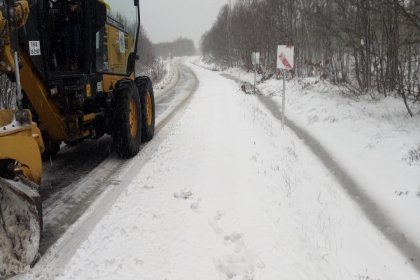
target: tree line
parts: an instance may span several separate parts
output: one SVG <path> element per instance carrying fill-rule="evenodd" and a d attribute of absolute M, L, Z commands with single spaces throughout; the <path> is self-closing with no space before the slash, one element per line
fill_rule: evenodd
<path fill-rule="evenodd" d="M 413 115 L 408 104 L 420 101 L 420 0 L 238 0 L 233 6 L 225 5 L 221 10 L 212 28 L 202 36 L 201 47 L 203 55 L 222 65 L 243 67 L 247 70 L 251 68 L 251 53 L 258 50 L 261 54 L 262 68 L 274 73 L 276 65 L 277 44 L 295 45 L 295 68 L 291 75 L 299 77 L 318 75 L 336 84 L 346 85 L 354 94 L 369 94 L 377 92 L 383 95 L 398 94 L 405 102 L 408 112 Z"/>
<path fill-rule="evenodd" d="M 172 42 L 168 42 L 158 43 L 154 45 L 155 50 L 157 55 L 162 57 L 181 56 L 191 56 L 195 54 L 196 53 L 196 49 L 194 43 L 191 39 L 183 38 L 179 38 Z"/>

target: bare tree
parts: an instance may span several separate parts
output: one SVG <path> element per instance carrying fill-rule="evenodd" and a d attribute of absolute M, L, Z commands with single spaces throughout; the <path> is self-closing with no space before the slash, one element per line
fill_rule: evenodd
<path fill-rule="evenodd" d="M 356 94 L 369 94 L 380 93 L 385 96 L 392 95 L 400 95 L 407 106 L 407 111 L 412 114 L 409 104 L 420 101 L 420 0 L 239 0 L 233 7 L 223 6 L 212 28 L 203 35 L 201 42 L 202 53 L 206 56 L 218 63 L 231 66 L 235 64 L 249 70 L 251 66 L 250 56 L 253 51 L 259 51 L 265 71 L 274 72 L 276 49 L 278 44 L 295 44 L 295 76 L 309 76 L 318 75 L 322 78 L 328 79 L 333 83 L 344 84 Z"/>

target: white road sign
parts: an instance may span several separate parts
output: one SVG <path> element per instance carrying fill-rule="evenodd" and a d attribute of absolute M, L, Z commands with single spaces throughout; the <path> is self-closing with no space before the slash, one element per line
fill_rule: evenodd
<path fill-rule="evenodd" d="M 280 45 L 278 46 L 277 59 L 277 68 L 279 69 L 292 70 L 294 67 L 294 46 L 288 45 Z"/>
<path fill-rule="evenodd" d="M 252 64 L 255 65 L 259 65 L 260 63 L 260 53 L 258 52 L 253 52 L 252 55 Z"/>

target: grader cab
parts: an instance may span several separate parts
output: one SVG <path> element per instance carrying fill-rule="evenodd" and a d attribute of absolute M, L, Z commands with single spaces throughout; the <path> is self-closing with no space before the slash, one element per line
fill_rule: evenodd
<path fill-rule="evenodd" d="M 61 143 L 76 144 L 87 138 L 97 139 L 106 134 L 113 136 L 116 151 L 121 158 L 134 157 L 139 151 L 141 143 L 152 139 L 154 134 L 155 114 L 153 88 L 149 78 L 135 73 L 140 25 L 138 0 L 134 0 L 133 7 L 137 8 L 137 28 L 133 34 L 127 31 L 125 26 L 110 16 L 110 7 L 102 0 L 0 0 L 0 73 L 6 75 L 16 86 L 15 103 L 8 107 L 0 107 L 0 278 L 27 270 L 36 258 L 42 230 L 42 200 L 39 194 L 42 175 L 42 159 L 51 159 L 59 151 Z"/>

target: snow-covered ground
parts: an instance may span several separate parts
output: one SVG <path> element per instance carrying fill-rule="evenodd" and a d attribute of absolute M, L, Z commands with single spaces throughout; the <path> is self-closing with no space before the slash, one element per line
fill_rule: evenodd
<path fill-rule="evenodd" d="M 178 67 L 175 66 L 181 62 L 177 59 L 172 59 L 170 60 L 166 60 L 164 61 L 165 65 L 166 74 L 161 81 L 160 80 L 157 84 L 153 85 L 155 98 L 157 98 L 161 96 L 167 92 L 169 90 L 175 86 L 179 79 L 179 76 Z"/>
<path fill-rule="evenodd" d="M 348 175 L 362 188 L 365 193 L 389 219 L 389 228 L 383 228 L 384 231 L 397 231 L 420 251 L 420 220 L 417 215 L 420 211 L 420 106 L 412 108 L 416 114 L 413 118 L 409 116 L 401 99 L 391 97 L 374 100 L 370 97 L 361 97 L 356 100 L 350 96 L 346 96 L 340 88 L 314 78 L 289 81 L 287 85 L 286 114 L 287 118 L 306 131 L 321 144 L 346 171 Z M 281 108 L 282 80 L 271 79 L 258 85 L 259 91 L 272 100 Z M 253 73 L 247 73 L 239 69 L 228 69 L 222 72 L 244 81 L 253 83 L 254 79 Z M 193 62 L 207 68 L 210 66 L 197 59 Z M 214 64 L 209 67 L 218 69 Z"/>
<path fill-rule="evenodd" d="M 255 279 L 419 279 L 419 275 L 411 264 L 365 216 L 359 205 L 351 199 L 332 173 L 290 129 L 281 130 L 281 124 L 260 102 L 257 97 L 243 94 L 236 83 L 214 72 L 189 64 L 200 81 L 200 85 L 187 109 L 176 121 L 163 128 L 168 134 L 155 153 L 96 226 L 62 270 L 36 272 L 30 278 L 87 279 L 163 279 L 169 280 L 226 279 L 246 280 Z M 405 211 L 400 223 L 409 236 L 420 229 L 415 218 L 420 200 L 418 196 L 419 166 L 416 161 L 407 162 L 403 157 L 416 142 L 410 128 L 416 128 L 416 124 L 407 120 L 408 127 L 396 129 L 395 112 L 386 116 L 381 122 L 374 120 L 382 112 L 370 113 L 371 105 L 338 98 L 325 98 L 331 93 L 299 92 L 297 84 L 288 102 L 290 117 L 311 130 L 348 169 L 379 203 L 391 202 L 386 211 Z M 266 92 L 278 88 L 278 81 L 269 81 L 262 90 Z M 412 227 L 407 226 L 408 221 L 413 222 Z"/>

